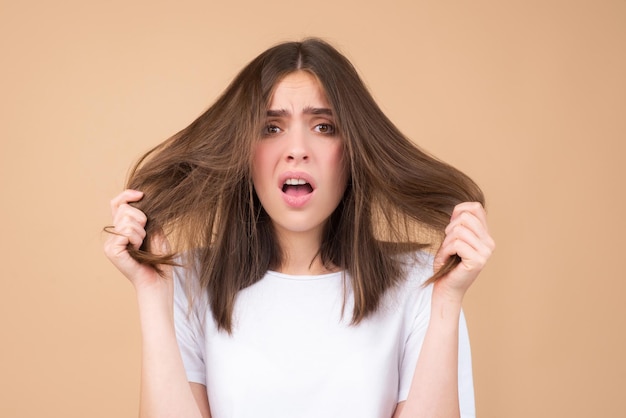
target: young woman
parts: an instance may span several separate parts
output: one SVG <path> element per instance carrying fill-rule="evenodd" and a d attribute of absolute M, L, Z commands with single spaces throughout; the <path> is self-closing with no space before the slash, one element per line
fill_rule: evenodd
<path fill-rule="evenodd" d="M 147 153 L 132 171 L 127 189 L 112 200 L 113 225 L 104 252 L 134 286 L 137 295 L 143 339 L 141 417 L 348 417 L 363 418 L 475 416 L 468 335 L 461 309 L 462 298 L 491 255 L 495 244 L 488 234 L 482 194 L 470 178 L 418 149 L 385 117 L 346 58 L 322 40 L 310 39 L 271 47 L 245 67 L 214 105 L 184 130 Z"/>

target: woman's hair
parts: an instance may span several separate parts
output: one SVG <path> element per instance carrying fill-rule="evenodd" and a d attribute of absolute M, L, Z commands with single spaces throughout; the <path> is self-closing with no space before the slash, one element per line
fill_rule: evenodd
<path fill-rule="evenodd" d="M 201 286 L 208 294 L 210 308 L 218 327 L 231 333 L 233 307 L 238 292 L 260 280 L 269 269 L 281 267 L 282 254 L 269 217 L 259 203 L 250 177 L 253 143 L 260 139 L 267 117 L 266 113 L 276 86 L 287 75 L 295 71 L 306 71 L 318 79 L 333 110 L 338 132 L 342 139 L 349 173 L 348 183 L 344 196 L 325 226 L 319 255 L 325 266 L 339 266 L 349 274 L 354 297 L 353 324 L 357 324 L 377 309 L 382 295 L 404 278 L 401 253 L 407 253 L 439 243 L 454 206 L 463 201 L 485 202 L 477 185 L 463 173 L 425 153 L 401 133 L 382 112 L 349 61 L 333 47 L 319 39 L 307 39 L 302 42 L 282 43 L 265 51 L 246 66 L 211 107 L 187 127 L 145 154 L 131 171 L 127 187 L 144 191 L 144 198 L 135 205 L 148 215 L 147 236 L 140 250 L 128 249 L 133 257 L 158 269 L 160 264 L 172 264 L 178 255 L 187 254 L 186 266 L 194 266 Z M 156 255 L 150 248 L 151 236 L 165 234 L 170 241 L 172 255 Z M 452 257 L 430 280 L 437 280 L 458 263 L 458 257 Z"/>

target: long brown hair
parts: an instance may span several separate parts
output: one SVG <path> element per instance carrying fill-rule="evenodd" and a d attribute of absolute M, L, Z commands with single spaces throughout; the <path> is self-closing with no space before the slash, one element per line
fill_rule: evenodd
<path fill-rule="evenodd" d="M 397 254 L 435 245 L 440 240 L 455 205 L 465 201 L 485 202 L 477 185 L 463 173 L 422 151 L 399 131 L 380 110 L 350 62 L 332 46 L 319 39 L 307 39 L 301 42 L 282 43 L 263 52 L 242 70 L 213 105 L 187 127 L 143 156 L 131 171 L 127 187 L 144 191 L 144 198 L 135 205 L 148 216 L 147 237 L 140 250 L 128 249 L 133 257 L 158 269 L 162 263 L 172 263 L 176 254 L 187 254 L 187 268 L 193 266 L 203 289 L 208 293 L 210 308 L 218 327 L 231 333 L 234 303 L 238 292 L 260 280 L 268 269 L 280 267 L 282 254 L 269 217 L 260 204 L 253 187 L 250 172 L 253 143 L 260 137 L 273 91 L 279 81 L 293 71 L 307 71 L 318 79 L 334 112 L 337 130 L 343 141 L 350 175 L 347 188 L 342 200 L 325 225 L 320 254 L 323 264 L 339 266 L 349 274 L 354 297 L 353 323 L 357 324 L 377 309 L 382 295 L 404 278 L 402 257 Z M 150 250 L 150 236 L 166 234 L 171 242 L 173 254 L 158 257 Z M 458 263 L 458 258 L 451 258 L 430 280 L 437 280 Z"/>

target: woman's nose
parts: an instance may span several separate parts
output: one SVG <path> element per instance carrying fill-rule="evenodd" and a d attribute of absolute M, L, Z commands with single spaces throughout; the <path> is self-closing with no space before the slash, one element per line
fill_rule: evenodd
<path fill-rule="evenodd" d="M 306 135 L 298 129 L 294 131 L 290 132 L 287 148 L 286 157 L 288 161 L 305 161 L 309 159 L 309 151 L 307 147 L 306 139 Z"/>

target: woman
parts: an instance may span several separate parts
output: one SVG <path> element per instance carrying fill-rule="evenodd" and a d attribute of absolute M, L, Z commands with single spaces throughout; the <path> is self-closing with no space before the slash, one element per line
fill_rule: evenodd
<path fill-rule="evenodd" d="M 141 416 L 212 417 L 453 417 L 474 415 L 471 363 L 461 301 L 495 246 L 487 230 L 482 193 L 467 176 L 419 150 L 385 117 L 346 58 L 320 39 L 280 44 L 264 52 L 244 68 L 213 106 L 185 129 L 146 154 L 131 173 L 127 189 L 112 200 L 113 224 L 104 252 L 136 288 L 143 338 Z"/>

